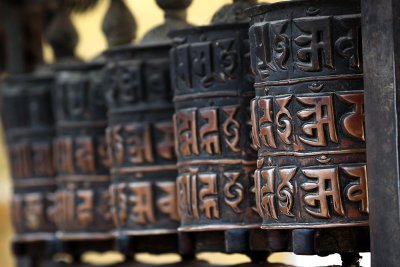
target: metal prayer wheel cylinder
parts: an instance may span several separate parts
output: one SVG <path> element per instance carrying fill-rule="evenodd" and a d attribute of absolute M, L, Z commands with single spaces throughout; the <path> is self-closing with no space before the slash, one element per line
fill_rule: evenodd
<path fill-rule="evenodd" d="M 183 233 L 191 233 L 197 237 L 197 250 L 236 252 L 244 252 L 248 250 L 248 229 L 259 228 L 261 221 L 255 210 L 252 176 L 256 166 L 256 151 L 252 148 L 249 105 L 254 93 L 252 85 L 254 81 L 250 69 L 248 34 L 248 25 L 238 23 L 208 26 L 173 32 L 171 35 L 174 39 L 174 47 L 171 52 L 171 74 L 174 91 L 175 112 L 174 117 L 175 135 L 179 174 L 177 178 L 178 198 L 181 223 L 179 230 Z M 217 247 L 207 243 L 207 239 L 221 241 Z"/>
<path fill-rule="evenodd" d="M 174 111 L 172 101 L 169 72 L 169 51 L 171 47 L 170 43 L 161 43 L 156 45 L 140 45 L 111 48 L 104 53 L 108 63 L 105 72 L 104 86 L 108 89 L 107 98 L 109 105 L 107 136 L 111 161 L 112 184 L 111 189 L 113 196 L 113 213 L 116 225 L 115 231 L 118 238 L 119 251 L 125 252 L 138 252 L 143 251 L 156 253 L 177 251 L 177 228 L 179 224 L 175 180 L 177 175 L 174 145 L 172 117 Z"/>
<path fill-rule="evenodd" d="M 50 253 L 55 236 L 55 226 L 54 222 L 55 216 L 55 169 L 53 165 L 53 155 L 52 142 L 55 132 L 51 101 L 51 90 L 53 83 L 53 77 L 23 75 L 19 76 L 12 76 L 4 81 L 2 93 L 2 116 L 7 140 L 8 154 L 13 182 L 13 190 L 11 214 L 15 232 L 13 248 L 16 255 L 27 254 L 39 256 L 44 256 Z"/>
<path fill-rule="evenodd" d="M 352 1 L 295 1 L 255 7 L 248 11 L 252 19 L 250 30 L 250 45 L 252 69 L 256 76 L 255 89 L 256 97 L 251 103 L 253 135 L 255 144 L 259 147 L 257 169 L 255 176 L 257 208 L 263 219 L 263 228 L 269 229 L 288 228 L 323 228 L 368 225 L 368 206 L 364 118 L 363 77 L 361 46 L 361 30 L 360 1 Z"/>
<path fill-rule="evenodd" d="M 106 107 L 103 89 L 101 82 L 101 72 L 104 65 L 100 63 L 76 63 L 58 69 L 56 85 L 54 89 L 54 102 L 56 114 L 57 136 L 54 142 L 55 150 L 55 160 L 58 173 L 57 178 L 58 189 L 57 194 L 57 221 L 58 231 L 57 236 L 64 244 L 64 250 L 78 255 L 82 252 L 92 249 L 101 251 L 112 248 L 112 235 L 113 223 L 110 209 L 111 197 L 109 190 L 110 179 L 109 172 L 109 160 L 105 138 L 106 120 Z M 89 245 L 93 243 L 93 249 Z"/>

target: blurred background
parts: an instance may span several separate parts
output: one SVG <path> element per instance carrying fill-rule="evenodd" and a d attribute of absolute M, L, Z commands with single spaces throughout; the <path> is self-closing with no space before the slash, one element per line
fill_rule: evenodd
<path fill-rule="evenodd" d="M 72 18 L 74 25 L 77 29 L 79 34 L 79 44 L 77 48 L 77 56 L 84 60 L 89 60 L 98 55 L 107 48 L 107 43 L 101 29 L 101 25 L 109 3 L 109 1 L 100 1 L 98 5 L 93 9 L 83 14 L 73 14 Z M 6 155 L 6 150 L 3 140 L 3 132 L 0 128 L 0 238 L 0 267 L 5 267 L 14 266 L 13 259 L 10 248 L 10 241 L 12 237 L 12 230 L 9 212 L 9 200 L 11 196 L 11 186 Z M 163 23 L 163 13 L 157 6 L 154 0 L 125 0 L 126 4 L 128 5 L 135 17 L 138 24 L 137 40 L 141 39 L 145 32 L 157 25 Z M 231 0 L 194 0 L 188 11 L 188 21 L 195 25 L 205 25 L 209 23 L 213 14 L 223 5 L 232 2 Z M 299 266 L 326 266 L 340 263 L 340 257 L 336 255 L 323 258 L 304 256 L 296 256 L 290 253 L 277 253 L 270 258 L 270 262 L 283 262 Z M 227 255 L 211 253 L 203 253 L 198 257 L 216 264 L 229 264 L 250 262 L 245 256 L 237 255 Z M 173 262 L 180 258 L 176 255 L 165 255 L 160 257 L 151 255 L 142 254 L 138 257 L 143 262 L 156 264 L 161 263 Z M 118 254 L 110 253 L 102 255 L 91 254 L 86 255 L 86 260 L 98 264 L 105 264 L 110 262 L 119 258 Z M 54 57 L 48 44 L 44 45 L 44 57 L 46 62 L 51 63 Z M 369 254 L 363 254 L 362 266 L 369 266 Z M 277 0 L 273 1 L 259 0 L 260 3 L 265 2 L 277 2 Z"/>

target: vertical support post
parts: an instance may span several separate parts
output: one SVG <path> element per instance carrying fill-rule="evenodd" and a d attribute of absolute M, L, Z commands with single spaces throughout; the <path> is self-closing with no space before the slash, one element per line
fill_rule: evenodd
<path fill-rule="evenodd" d="M 400 168 L 399 160 L 400 156 L 399 138 L 400 130 L 400 119 L 399 115 L 400 101 L 400 2 L 396 0 L 362 0 L 362 7 L 363 47 L 364 65 L 365 104 L 367 147 L 368 185 L 369 190 L 372 266 L 398 266 L 398 250 L 400 246 L 400 182 L 399 178 Z"/>

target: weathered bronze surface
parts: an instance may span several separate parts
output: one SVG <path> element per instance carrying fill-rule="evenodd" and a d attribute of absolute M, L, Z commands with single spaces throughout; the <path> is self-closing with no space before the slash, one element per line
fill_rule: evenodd
<path fill-rule="evenodd" d="M 252 146 L 250 135 L 250 122 L 249 103 L 254 94 L 252 86 L 253 77 L 250 71 L 248 32 L 248 24 L 224 24 L 224 25 L 200 27 L 174 32 L 174 47 L 171 53 L 171 74 L 174 91 L 175 114 L 174 119 L 176 149 L 178 156 L 178 164 L 179 175 L 177 179 L 179 210 L 181 221 L 180 232 L 205 232 L 200 234 L 194 234 L 196 250 L 221 251 L 228 251 L 231 243 L 242 246 L 239 250 L 248 251 L 248 229 L 260 227 L 260 219 L 255 210 L 254 195 L 252 178 L 255 168 L 256 153 Z"/>
<path fill-rule="evenodd" d="M 53 77 L 42 77 L 30 75 L 14 76 L 5 79 L 2 90 L 2 118 L 5 130 L 14 192 L 12 200 L 12 220 L 15 232 L 14 241 L 14 252 L 17 256 L 29 253 L 33 256 L 44 256 L 54 249 L 53 243 L 55 231 L 55 202 L 55 169 L 53 165 L 53 159 L 52 140 L 55 132 L 50 93 L 53 83 Z"/>
<path fill-rule="evenodd" d="M 256 76 L 255 90 L 256 97 L 251 103 L 253 134 L 254 142 L 259 148 L 257 166 L 255 176 L 257 208 L 259 213 L 263 218 L 263 228 L 271 229 L 284 228 L 323 228 L 345 226 L 367 225 L 369 212 L 365 150 L 364 107 L 361 44 L 361 29 L 360 0 L 348 1 L 296 1 L 256 7 L 249 11 L 252 18 L 252 25 L 250 29 L 250 42 L 252 69 Z"/>
<path fill-rule="evenodd" d="M 65 245 L 65 250 L 79 254 L 81 249 L 85 251 L 90 249 L 101 250 L 108 248 L 107 244 L 112 238 L 111 231 L 113 226 L 110 208 L 111 197 L 108 189 L 110 183 L 109 168 L 110 164 L 105 139 L 106 117 L 106 107 L 101 77 L 103 64 L 97 63 L 89 63 L 85 64 L 73 64 L 58 70 L 56 85 L 54 89 L 54 102 L 57 122 L 57 137 L 54 142 L 55 150 L 55 160 L 58 173 L 57 178 L 57 223 L 58 231 L 57 236 Z M 94 244 L 93 249 L 87 244 Z"/>
<path fill-rule="evenodd" d="M 113 208 L 113 214 L 116 226 L 115 231 L 123 250 L 134 251 L 146 250 L 151 251 L 163 250 L 168 251 L 177 251 L 176 235 L 179 219 L 177 208 L 176 190 L 175 181 L 177 175 L 172 122 L 173 108 L 169 74 L 169 43 L 154 46 L 144 45 L 129 46 L 110 49 L 104 53 L 109 63 L 106 65 L 104 86 L 108 89 L 107 98 L 109 105 L 107 136 L 111 161 Z M 141 236 L 132 242 L 134 236 Z M 158 239 L 151 236 L 159 236 Z M 164 240 L 170 240 L 169 244 Z"/>

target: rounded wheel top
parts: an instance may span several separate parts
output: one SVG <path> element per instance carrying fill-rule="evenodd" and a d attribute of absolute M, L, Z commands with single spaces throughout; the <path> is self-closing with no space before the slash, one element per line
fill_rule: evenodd
<path fill-rule="evenodd" d="M 156 0 L 158 6 L 163 9 L 166 10 L 170 9 L 175 10 L 179 10 L 188 8 L 191 4 L 193 0 Z"/>

